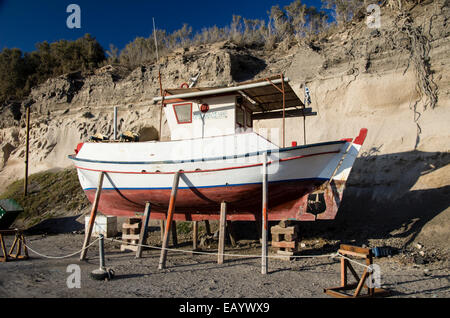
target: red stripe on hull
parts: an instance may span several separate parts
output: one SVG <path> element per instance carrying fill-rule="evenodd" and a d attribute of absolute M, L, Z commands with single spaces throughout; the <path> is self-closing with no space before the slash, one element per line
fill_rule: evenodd
<path fill-rule="evenodd" d="M 220 203 L 224 201 L 228 203 L 228 220 L 241 221 L 250 221 L 261 219 L 262 203 L 262 185 L 244 185 L 240 186 L 215 188 L 183 189 L 178 190 L 175 208 L 174 220 L 184 221 L 219 220 Z M 146 202 L 150 202 L 152 206 L 151 219 L 165 219 L 170 198 L 171 189 L 165 190 L 102 190 L 98 208 L 100 212 L 106 215 L 130 217 L 142 216 Z M 316 220 L 315 216 L 306 213 L 306 203 L 308 194 L 325 182 L 318 180 L 308 180 L 306 181 L 294 181 L 269 184 L 269 220 L 295 219 L 309 221 Z M 86 190 L 86 194 L 89 200 L 93 203 L 96 190 Z M 329 216 L 323 219 L 334 218 L 339 204 L 329 212 Z M 344 184 L 340 184 L 340 193 L 335 192 L 334 197 L 339 196 L 339 201 L 342 197 L 342 192 Z M 326 204 L 331 205 L 337 205 L 331 201 Z"/>

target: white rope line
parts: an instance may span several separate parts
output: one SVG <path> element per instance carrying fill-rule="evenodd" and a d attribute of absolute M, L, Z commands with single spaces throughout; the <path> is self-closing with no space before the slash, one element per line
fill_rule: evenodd
<path fill-rule="evenodd" d="M 373 272 L 373 268 L 372 266 L 360 263 L 341 254 L 338 252 L 336 256 L 338 256 L 347 260 L 351 262 L 361 266 L 367 268 L 367 269 L 369 273 Z"/>
<path fill-rule="evenodd" d="M 100 240 L 100 238 L 98 238 L 85 248 L 81 249 L 81 250 L 69 255 L 65 256 L 50 256 L 42 254 L 34 250 L 26 244 L 24 244 L 30 251 L 44 258 L 51 259 L 62 259 L 69 258 L 81 253 L 84 250 L 86 250 Z"/>
<path fill-rule="evenodd" d="M 214 256 L 218 255 L 230 257 L 253 258 L 261 258 L 261 255 L 243 254 L 228 254 L 224 253 L 222 254 L 207 252 L 191 251 L 176 249 L 164 248 L 155 246 L 140 244 L 131 243 L 121 240 L 105 238 L 105 239 L 110 241 L 134 246 L 152 248 L 150 249 L 165 250 L 175 252 L 181 252 L 181 253 Z M 345 259 L 353 263 L 361 266 L 367 268 L 368 272 L 374 271 L 372 267 L 358 262 L 347 257 L 338 252 L 336 253 L 327 254 L 321 255 L 311 255 L 289 256 L 291 258 L 331 258 L 340 257 Z M 98 238 L 95 240 L 85 248 L 82 248 L 81 250 L 66 256 L 50 256 L 42 254 L 36 251 L 26 244 L 24 244 L 30 251 L 42 257 L 49 259 L 63 259 L 72 257 L 86 250 L 100 240 L 100 238 Z M 281 256 L 271 255 L 267 255 L 266 258 L 279 259 Z"/>
<path fill-rule="evenodd" d="M 255 258 L 261 258 L 261 255 L 241 254 L 227 254 L 223 253 L 223 254 L 207 252 L 191 251 L 176 249 L 165 248 L 154 246 L 139 244 L 126 242 L 121 240 L 107 238 L 107 240 L 128 245 L 144 247 L 160 250 L 165 250 L 175 252 L 179 252 L 188 254 L 207 255 L 211 256 L 212 255 L 216 256 L 217 255 L 225 256 L 230 257 Z M 341 255 L 338 253 L 333 253 L 331 254 L 322 255 L 318 255 L 288 256 L 294 258 L 333 258 Z M 274 256 L 269 255 L 265 258 L 272 258 L 277 259 L 281 256 Z"/>

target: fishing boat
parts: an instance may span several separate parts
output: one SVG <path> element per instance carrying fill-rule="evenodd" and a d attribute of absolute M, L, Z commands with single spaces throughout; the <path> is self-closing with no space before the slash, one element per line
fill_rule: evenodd
<path fill-rule="evenodd" d="M 99 175 L 103 175 L 97 209 L 105 215 L 131 217 L 142 216 L 147 203 L 151 204 L 151 219 L 165 219 L 174 185 L 177 190 L 173 219 L 179 221 L 218 220 L 221 202 L 227 202 L 227 220 L 238 221 L 252 221 L 261 219 L 264 166 L 268 180 L 268 220 L 284 220 L 312 221 L 334 219 L 341 203 L 346 182 L 367 134 L 367 129 L 361 129 L 358 136 L 354 138 L 300 145 L 295 142 L 286 145 L 285 121 L 290 117 L 305 118 L 315 114 L 302 102 L 289 84 L 289 79 L 282 75 L 227 87 L 213 88 L 184 87 L 177 89 L 168 89 L 152 101 L 160 104 L 165 113 L 171 136 L 169 141 L 133 142 L 86 142 L 78 145 L 74 155 L 69 156 L 76 167 L 81 185 L 90 201 L 94 203 L 99 184 Z M 254 131 L 253 126 L 254 120 L 281 118 L 282 126 L 278 129 L 272 129 L 269 134 L 281 136 L 282 141 L 277 143 L 269 140 L 267 130 Z M 179 177 L 179 182 L 174 183 L 175 175 Z"/>

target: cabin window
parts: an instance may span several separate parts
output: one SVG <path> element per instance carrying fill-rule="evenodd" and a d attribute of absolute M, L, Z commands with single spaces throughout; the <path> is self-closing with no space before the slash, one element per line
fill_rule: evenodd
<path fill-rule="evenodd" d="M 252 114 L 252 113 L 247 111 L 246 114 L 246 126 L 249 127 L 253 127 Z"/>
<path fill-rule="evenodd" d="M 241 108 L 237 107 L 236 108 L 236 122 L 238 125 L 243 127 L 245 125 L 244 116 L 244 112 Z"/>
<path fill-rule="evenodd" d="M 173 105 L 174 109 L 174 110 L 178 124 L 185 124 L 192 123 L 192 103 L 187 103 L 183 104 Z"/>

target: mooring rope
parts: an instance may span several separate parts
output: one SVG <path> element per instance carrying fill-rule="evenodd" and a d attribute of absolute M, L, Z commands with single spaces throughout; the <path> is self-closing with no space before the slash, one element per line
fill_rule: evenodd
<path fill-rule="evenodd" d="M 217 256 L 215 255 L 220 255 L 230 257 L 255 258 L 261 258 L 261 255 L 243 254 L 230 254 L 222 253 L 222 254 L 207 252 L 191 251 L 176 249 L 164 248 L 165 250 L 175 252 L 179 252 L 188 254 L 207 255 L 211 256 L 212 255 Z M 291 258 L 332 258 L 337 257 L 342 255 L 338 253 L 330 253 L 332 254 L 316 255 L 308 255 L 292 256 L 288 256 Z M 128 245 L 144 247 L 150 248 L 152 249 L 163 250 L 162 247 L 153 246 L 141 244 L 133 243 L 126 242 L 121 240 L 106 238 L 107 240 Z M 271 255 L 267 255 L 266 258 L 270 258 L 279 259 L 280 256 Z M 367 265 L 359 264 L 365 266 Z"/>
<path fill-rule="evenodd" d="M 98 241 L 101 239 L 99 238 L 98 238 L 95 240 L 90 244 L 86 247 L 81 249 L 81 250 L 76 252 L 69 255 L 63 256 L 51 256 L 45 255 L 36 251 L 26 244 L 24 244 L 27 248 L 28 249 L 35 254 L 36 254 L 44 258 L 51 259 L 64 259 L 72 257 L 78 254 L 79 254 L 93 245 Z"/>
<path fill-rule="evenodd" d="M 361 266 L 367 268 L 367 269 L 369 273 L 373 272 L 373 268 L 372 266 L 360 263 L 341 254 L 342 253 L 337 252 L 337 254 L 336 256 L 343 258 L 353 263 Z"/>
<path fill-rule="evenodd" d="M 149 245 L 126 242 L 126 241 L 109 238 L 104 238 L 107 240 L 118 243 L 135 246 L 142 247 L 159 250 L 165 250 L 173 252 L 178 252 L 187 254 L 208 255 L 208 256 L 215 255 L 213 256 L 219 255 L 228 257 L 247 258 L 261 258 L 261 255 L 243 254 L 230 254 L 224 253 L 220 254 L 216 253 L 195 251 L 191 251 L 176 249 L 165 248 L 154 246 Z M 345 256 L 338 252 L 335 253 L 319 255 L 294 255 L 289 257 L 293 259 L 308 258 L 331 258 L 340 257 L 360 266 L 367 268 L 368 272 L 372 272 L 374 270 L 371 266 L 364 264 L 358 262 Z M 24 244 L 30 251 L 42 257 L 49 259 L 63 259 L 72 257 L 86 250 L 100 240 L 100 238 L 98 238 L 86 247 L 76 252 L 69 255 L 63 256 L 51 256 L 45 255 L 36 251 L 26 244 Z M 279 259 L 281 256 L 271 255 L 267 255 L 266 258 Z"/>

